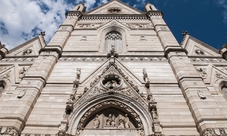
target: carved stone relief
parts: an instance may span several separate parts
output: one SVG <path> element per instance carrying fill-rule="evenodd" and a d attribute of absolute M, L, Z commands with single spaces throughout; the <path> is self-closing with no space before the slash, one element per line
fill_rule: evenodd
<path fill-rule="evenodd" d="M 19 71 L 19 79 L 22 80 L 22 79 L 25 75 L 29 67 L 24 67 L 26 66 L 22 67 Z"/>
<path fill-rule="evenodd" d="M 203 134 L 203 136 L 226 136 L 227 132 L 226 129 L 220 128 L 214 128 L 216 129 L 211 128 L 209 129 L 207 129 Z"/>
<path fill-rule="evenodd" d="M 25 95 L 27 90 L 21 90 L 17 97 L 18 98 L 20 99 L 21 98 Z"/>
<path fill-rule="evenodd" d="M 32 49 L 25 49 L 27 50 L 23 51 L 22 55 L 25 56 L 26 55 L 30 55 L 32 53 Z"/>
<path fill-rule="evenodd" d="M 195 52 L 197 55 L 204 55 L 206 53 L 204 51 L 200 49 L 196 49 Z"/>
<path fill-rule="evenodd" d="M 202 91 L 200 89 L 197 93 L 201 100 L 202 99 L 206 99 L 206 97 Z"/>
<path fill-rule="evenodd" d="M 87 24 L 83 23 L 85 24 L 77 24 L 75 27 L 75 28 L 80 29 L 94 29 L 98 28 L 103 24 L 101 23 L 89 23 L 91 24 L 85 23 Z"/>
<path fill-rule="evenodd" d="M 140 41 L 147 41 L 146 37 L 144 36 L 140 36 Z"/>
<path fill-rule="evenodd" d="M 87 41 L 87 36 L 82 36 L 80 40 L 83 41 Z"/>
<path fill-rule="evenodd" d="M 116 101 L 107 101 L 100 103 L 95 106 L 94 106 L 88 110 L 80 120 L 78 127 L 77 126 L 78 131 L 85 129 L 110 129 L 142 129 L 143 131 L 143 126 L 140 118 L 139 117 L 131 108 L 124 104 L 120 102 Z M 100 109 L 104 109 L 102 108 L 107 106 L 108 107 L 110 108 L 104 108 L 106 109 L 100 111 Z M 116 107 L 122 107 L 120 108 L 125 110 L 123 111 L 121 110 Z M 96 112 L 99 111 L 98 113 Z"/>
<path fill-rule="evenodd" d="M 19 136 L 19 134 L 17 130 L 13 127 L 0 127 L 0 135 L 6 135 L 15 136 Z"/>
<path fill-rule="evenodd" d="M 153 28 L 153 25 L 150 23 L 136 23 L 138 24 L 134 23 L 126 23 L 125 25 L 132 29 L 142 29 Z"/>
<path fill-rule="evenodd" d="M 205 68 L 196 68 L 196 69 L 200 74 L 202 78 L 206 78 L 207 76 L 207 69 Z"/>
<path fill-rule="evenodd" d="M 121 8 L 119 7 L 110 7 L 109 9 L 108 7 L 108 12 L 113 14 L 120 13 L 121 12 Z"/>
<path fill-rule="evenodd" d="M 221 79 L 225 79 L 226 77 L 219 72 L 218 71 L 214 71 L 216 72 L 216 78 Z"/>

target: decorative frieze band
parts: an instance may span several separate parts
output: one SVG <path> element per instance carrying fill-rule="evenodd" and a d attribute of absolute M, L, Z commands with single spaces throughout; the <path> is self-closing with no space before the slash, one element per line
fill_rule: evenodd
<path fill-rule="evenodd" d="M 222 63 L 227 61 L 221 58 L 190 58 L 190 59 L 192 63 L 195 62 L 205 62 L 218 63 Z"/>
<path fill-rule="evenodd" d="M 101 62 L 107 60 L 106 57 L 63 57 L 58 60 L 61 62 L 79 62 L 77 61 L 82 62 L 80 61 L 89 62 Z M 161 61 L 163 62 L 168 61 L 165 57 L 119 57 L 118 60 L 123 61 L 141 61 L 139 62 L 144 61 L 152 61 L 156 62 Z"/>
<path fill-rule="evenodd" d="M 34 58 L 4 58 L 4 59 L 0 61 L 2 62 L 32 62 L 36 59 Z"/>
<path fill-rule="evenodd" d="M 142 21 L 147 20 L 149 20 L 148 16 L 145 14 L 141 14 L 143 15 L 139 14 L 138 15 L 136 14 L 120 14 L 122 15 L 114 14 L 97 14 L 93 15 L 84 15 L 79 19 L 84 21 L 89 20 L 89 21 L 92 20 L 100 20 L 98 21 L 105 20 L 111 20 L 115 19 L 116 20 L 144 20 Z"/>

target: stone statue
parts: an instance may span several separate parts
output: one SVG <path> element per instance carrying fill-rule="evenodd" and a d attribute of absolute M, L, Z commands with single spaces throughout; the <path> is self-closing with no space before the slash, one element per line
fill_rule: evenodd
<path fill-rule="evenodd" d="M 153 108 L 152 110 L 152 116 L 154 120 L 157 119 L 158 119 L 158 117 L 157 113 Z"/>
<path fill-rule="evenodd" d="M 99 128 L 100 122 L 98 115 L 98 113 L 93 121 L 93 128 Z"/>
<path fill-rule="evenodd" d="M 78 79 L 80 79 L 81 71 L 81 69 L 79 68 L 77 68 L 76 77 Z"/>
<path fill-rule="evenodd" d="M 146 83 L 148 76 L 148 75 L 145 68 L 143 68 L 143 78 Z"/>
<path fill-rule="evenodd" d="M 114 46 L 113 44 L 111 47 L 111 48 L 110 52 L 107 54 L 107 58 L 114 57 L 118 58 L 118 53 L 116 53 Z"/>
<path fill-rule="evenodd" d="M 19 78 L 22 79 L 25 75 L 26 71 L 27 71 L 25 67 L 23 67 L 19 72 Z"/>
<path fill-rule="evenodd" d="M 115 119 L 114 115 L 110 114 L 109 113 L 108 119 L 106 121 L 106 126 L 115 126 Z"/>
<path fill-rule="evenodd" d="M 125 129 L 126 129 L 130 128 L 129 122 L 129 118 L 127 114 L 125 114 L 124 123 L 124 125 Z"/>
<path fill-rule="evenodd" d="M 118 130 L 119 129 L 124 129 L 125 128 L 124 124 L 124 120 L 120 119 L 119 122 Z"/>

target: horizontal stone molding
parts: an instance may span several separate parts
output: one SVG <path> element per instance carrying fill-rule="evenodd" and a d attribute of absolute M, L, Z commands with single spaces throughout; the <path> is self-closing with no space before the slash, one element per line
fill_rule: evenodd
<path fill-rule="evenodd" d="M 107 58 L 105 57 L 63 57 L 59 59 L 59 62 L 83 62 L 81 61 L 88 62 L 102 62 L 107 60 Z M 151 61 L 156 62 L 167 62 L 168 60 L 164 57 L 119 57 L 118 60 L 123 61 L 137 61 L 142 62 L 140 61 L 149 62 Z"/>
<path fill-rule="evenodd" d="M 118 14 L 120 15 L 116 14 L 95 14 L 91 15 L 84 15 L 79 19 L 84 21 L 89 20 L 89 21 L 92 20 L 114 20 L 112 19 L 119 20 L 140 20 L 144 21 L 145 20 L 149 21 L 150 20 L 146 14 Z"/>

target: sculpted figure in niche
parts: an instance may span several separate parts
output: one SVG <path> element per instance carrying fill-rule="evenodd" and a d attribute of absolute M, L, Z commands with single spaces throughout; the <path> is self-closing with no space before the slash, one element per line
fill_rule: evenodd
<path fill-rule="evenodd" d="M 109 113 L 108 119 L 106 121 L 106 126 L 115 126 L 115 119 L 114 115 L 110 114 Z"/>
<path fill-rule="evenodd" d="M 98 115 L 98 113 L 93 121 L 93 128 L 99 128 L 100 122 Z"/>

